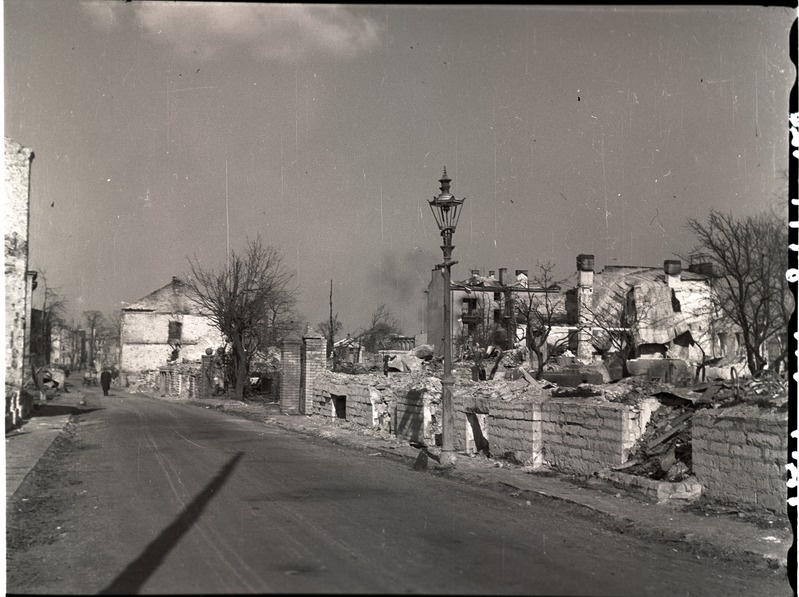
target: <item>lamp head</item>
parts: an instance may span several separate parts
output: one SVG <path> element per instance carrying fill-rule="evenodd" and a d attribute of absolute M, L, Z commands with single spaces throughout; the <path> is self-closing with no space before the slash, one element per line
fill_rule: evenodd
<path fill-rule="evenodd" d="M 452 179 L 447 176 L 446 168 L 444 168 L 444 172 L 440 181 L 441 185 L 440 190 L 440 194 L 428 201 L 436 221 L 438 227 L 445 239 L 453 234 L 457 225 L 461 210 L 461 207 L 466 198 L 456 199 L 450 192 L 450 183 Z"/>

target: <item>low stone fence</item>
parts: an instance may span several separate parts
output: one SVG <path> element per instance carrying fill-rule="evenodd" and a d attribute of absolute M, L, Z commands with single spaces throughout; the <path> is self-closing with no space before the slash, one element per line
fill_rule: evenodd
<path fill-rule="evenodd" d="M 198 370 L 181 370 L 169 368 L 160 368 L 157 373 L 157 387 L 161 394 L 167 396 L 176 396 L 187 399 L 196 399 L 200 398 L 199 386 L 200 388 L 199 378 L 202 373 Z"/>
<path fill-rule="evenodd" d="M 785 465 L 787 461 L 788 443 L 788 414 L 763 411 L 755 407 L 738 407 L 725 409 L 709 409 L 698 412 L 693 416 L 692 429 L 692 457 L 693 471 L 703 488 L 703 493 L 708 499 L 722 503 L 740 505 L 777 512 L 784 512 L 786 508 L 787 492 Z"/>
<path fill-rule="evenodd" d="M 500 401 L 492 403 L 489 411 L 488 424 L 490 431 L 490 450 L 492 455 L 517 461 L 537 467 L 543 465 L 542 398 L 538 397 L 524 400 Z"/>
<path fill-rule="evenodd" d="M 658 402 L 653 399 L 648 399 L 635 406 L 587 398 L 554 398 L 542 402 L 542 433 L 544 445 L 544 458 L 552 466 L 564 471 L 585 475 L 626 462 L 629 452 L 644 432 L 652 412 L 657 408 Z"/>
<path fill-rule="evenodd" d="M 407 382 L 401 382 L 394 387 L 394 427 L 396 436 L 415 442 L 431 446 L 435 445 L 436 435 L 441 433 L 441 411 L 440 406 L 441 384 L 439 379 L 430 377 L 426 378 L 409 376 Z"/>
<path fill-rule="evenodd" d="M 627 462 L 631 452 L 645 432 L 652 414 L 661 404 L 657 399 L 649 398 L 632 405 L 607 401 L 602 398 L 553 397 L 538 385 L 523 381 L 473 382 L 459 379 L 453 388 L 454 448 L 459 452 L 485 452 L 496 458 L 506 458 L 537 467 L 545 464 L 564 472 L 582 475 L 603 474 L 613 476 L 607 469 Z M 713 501 L 783 512 L 787 495 L 784 466 L 787 458 L 788 430 L 787 414 L 767 412 L 754 407 L 735 407 L 730 409 L 702 410 L 693 414 L 693 471 L 704 495 Z M 441 430 L 441 384 L 439 379 L 415 374 L 389 375 L 347 375 L 325 371 L 313 379 L 313 414 L 345 419 L 367 428 L 381 429 L 407 440 L 432 446 L 439 443 Z M 655 482 L 641 478 L 639 491 L 661 500 L 664 491 L 698 494 L 696 481 L 686 481 L 685 486 L 664 488 Z"/>

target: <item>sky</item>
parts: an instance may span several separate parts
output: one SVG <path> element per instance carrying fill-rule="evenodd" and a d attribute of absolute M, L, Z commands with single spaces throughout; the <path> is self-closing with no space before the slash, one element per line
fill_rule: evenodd
<path fill-rule="evenodd" d="M 796 74 L 788 53 L 793 12 L 783 7 L 367 5 L 4 0 L 5 136 L 35 151 L 31 172 L 30 265 L 67 299 L 73 316 L 94 308 L 109 314 L 186 274 L 190 257 L 209 269 L 223 265 L 228 249 L 241 251 L 256 235 L 279 250 L 298 281 L 300 311 L 311 325 L 328 319 L 330 280 L 335 310 L 348 333 L 358 333 L 380 303 L 388 305 L 408 335 L 424 332 L 425 290 L 441 257 L 441 238 L 427 202 L 439 193 L 439 179 L 446 167 L 455 196 L 466 200 L 455 238 L 453 279 L 465 279 L 471 270 L 537 270 L 537 263 L 553 262 L 559 278 L 573 274 L 577 254 L 594 253 L 597 268 L 614 264 L 655 266 L 689 254 L 695 242 L 686 226 L 688 218 L 705 219 L 711 208 L 743 216 L 787 204 L 789 91 Z"/>

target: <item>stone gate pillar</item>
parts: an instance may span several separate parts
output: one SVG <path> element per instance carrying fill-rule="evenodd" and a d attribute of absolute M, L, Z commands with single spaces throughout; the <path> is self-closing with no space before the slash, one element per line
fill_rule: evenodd
<path fill-rule="evenodd" d="M 302 395 L 300 401 L 300 412 L 304 414 L 314 414 L 313 400 L 314 398 L 313 385 L 313 381 L 317 375 L 324 371 L 326 364 L 326 343 L 325 338 L 318 336 L 307 336 L 303 338 L 303 349 L 304 353 L 302 361 L 303 365 L 302 370 Z"/>
<path fill-rule="evenodd" d="M 197 392 L 197 396 L 199 399 L 203 399 L 212 397 L 214 389 L 213 384 L 213 354 L 207 354 L 207 353 L 201 356 L 201 368 L 198 381 Z"/>
<path fill-rule="evenodd" d="M 302 345 L 300 339 L 285 339 L 281 345 L 281 373 L 280 396 L 280 409 L 283 414 L 299 414 L 300 410 L 301 370 L 301 351 Z"/>
<path fill-rule="evenodd" d="M 593 358 L 592 330 L 593 312 L 594 255 L 588 254 L 582 254 L 577 257 L 578 280 L 577 297 L 577 325 L 578 329 L 577 348 L 577 359 L 584 363 L 591 363 Z"/>

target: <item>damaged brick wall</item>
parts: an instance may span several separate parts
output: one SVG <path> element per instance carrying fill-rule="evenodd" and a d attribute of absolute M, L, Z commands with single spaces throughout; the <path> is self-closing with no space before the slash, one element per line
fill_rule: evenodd
<path fill-rule="evenodd" d="M 313 397 L 313 413 L 327 417 L 338 417 L 355 423 L 363 427 L 391 431 L 391 407 L 394 395 L 390 388 L 377 376 L 368 376 L 364 375 L 354 376 L 323 371 L 314 378 L 312 387 Z"/>
<path fill-rule="evenodd" d="M 786 508 L 787 492 L 785 466 L 788 450 L 788 413 L 773 413 L 749 406 L 715 410 L 709 409 L 700 411 L 692 417 L 692 449 L 693 471 L 703 488 L 703 495 L 716 502 L 779 512 L 784 512 Z"/>
<path fill-rule="evenodd" d="M 30 298 L 27 294 L 26 274 L 28 267 L 28 247 L 30 170 L 34 152 L 5 137 L 5 232 L 6 354 L 5 386 L 6 396 L 6 430 L 19 424 L 32 408 L 32 400 L 23 397 L 22 390 L 24 376 L 25 336 L 29 323 Z"/>
<path fill-rule="evenodd" d="M 626 462 L 630 451 L 646 429 L 646 425 L 656 404 L 656 400 L 648 400 L 637 407 L 623 404 L 587 399 L 562 399 L 545 400 L 542 404 L 542 435 L 544 450 L 544 457 L 548 464 L 563 471 L 586 475 Z"/>

